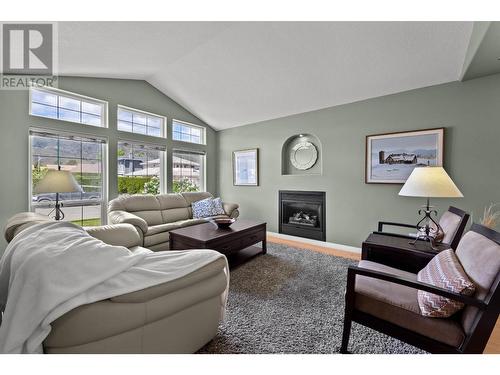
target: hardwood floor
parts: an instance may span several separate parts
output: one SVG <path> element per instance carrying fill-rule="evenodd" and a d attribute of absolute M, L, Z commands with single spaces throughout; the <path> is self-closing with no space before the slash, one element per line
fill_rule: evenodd
<path fill-rule="evenodd" d="M 269 242 L 282 244 L 293 247 L 306 249 L 323 253 L 335 256 L 343 257 L 355 260 L 359 260 L 361 255 L 350 252 L 338 250 L 326 247 L 316 245 L 305 242 L 291 240 L 280 238 L 271 235 L 267 235 L 267 241 Z M 500 318 L 499 318 L 484 352 L 486 354 L 500 354 Z"/>

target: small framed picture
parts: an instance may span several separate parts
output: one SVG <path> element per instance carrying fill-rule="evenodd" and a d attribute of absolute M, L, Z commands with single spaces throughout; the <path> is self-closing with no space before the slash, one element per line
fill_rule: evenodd
<path fill-rule="evenodd" d="M 238 186 L 258 186 L 258 166 L 259 162 L 258 157 L 258 148 L 254 148 L 256 149 L 251 149 L 235 151 L 233 153 L 233 185 Z"/>
<path fill-rule="evenodd" d="M 366 136 L 365 175 L 365 183 L 387 183 L 404 184 L 415 167 L 424 166 L 443 166 L 444 128 L 431 129 L 402 132 L 373 135 Z"/>

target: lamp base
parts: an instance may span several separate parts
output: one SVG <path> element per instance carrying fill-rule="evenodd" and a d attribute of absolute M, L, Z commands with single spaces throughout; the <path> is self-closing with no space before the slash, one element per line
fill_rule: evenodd
<path fill-rule="evenodd" d="M 54 219 L 57 221 L 63 220 L 65 216 L 62 210 L 61 209 L 62 203 L 59 203 L 59 195 L 60 194 L 56 193 L 56 201 L 55 208 L 51 211 L 49 212 L 48 216 L 50 217 L 53 212 L 54 214 Z"/>
<path fill-rule="evenodd" d="M 423 215 L 423 217 L 416 225 L 417 231 L 418 231 L 416 239 L 410 242 L 410 244 L 415 245 L 418 240 L 422 240 L 429 241 L 433 250 L 437 250 L 435 246 L 436 240 L 435 238 L 442 229 L 437 221 L 432 218 L 432 215 L 437 216 L 437 210 L 435 210 L 433 206 L 430 206 L 430 201 L 427 197 L 427 203 L 418 212 L 419 215 Z"/>

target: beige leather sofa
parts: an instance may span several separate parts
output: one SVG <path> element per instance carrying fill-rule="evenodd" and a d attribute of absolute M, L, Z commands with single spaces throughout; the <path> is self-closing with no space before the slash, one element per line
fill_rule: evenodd
<path fill-rule="evenodd" d="M 155 196 L 151 195 L 123 195 L 110 201 L 108 207 L 108 222 L 114 224 L 126 223 L 134 225 L 140 234 L 143 246 L 154 251 L 169 250 L 169 231 L 179 228 L 206 222 L 206 219 L 193 219 L 191 203 L 214 196 L 207 192 L 191 192 L 186 193 L 163 194 Z M 223 202 L 223 207 L 226 215 L 221 215 L 217 217 L 228 217 L 235 218 L 239 216 L 238 205 L 233 203 L 227 203 Z"/>
<path fill-rule="evenodd" d="M 223 259 L 219 259 L 182 278 L 145 289 L 78 307 L 67 313 L 53 322 L 51 332 L 43 344 L 45 353 L 193 353 L 207 343 L 215 336 L 221 316 L 221 296 L 227 286 L 227 276 L 224 271 L 225 263 Z M 108 244 L 125 246 L 133 252 L 149 251 L 141 246 L 142 240 L 136 229 L 131 224 L 118 224 L 91 228 L 87 228 L 88 233 Z M 46 216 L 29 213 L 21 213 L 10 219 L 5 228 L 5 237 L 9 242 L 16 235 L 29 226 L 48 220 Z"/>

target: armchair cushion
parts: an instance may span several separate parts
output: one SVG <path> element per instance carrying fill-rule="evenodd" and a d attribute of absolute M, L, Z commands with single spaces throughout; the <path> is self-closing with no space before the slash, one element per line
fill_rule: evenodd
<path fill-rule="evenodd" d="M 450 244 L 453 240 L 457 231 L 459 226 L 462 219 L 460 216 L 449 211 L 444 212 L 439 221 L 439 224 L 443 232 L 443 237 L 441 240 L 443 243 Z"/>
<path fill-rule="evenodd" d="M 456 250 L 456 254 L 469 278 L 473 281 L 476 287 L 475 299 L 484 299 L 488 294 L 500 270 L 500 245 L 481 234 L 474 231 L 469 231 L 462 238 Z M 464 310 L 462 316 L 462 323 L 466 332 L 473 331 L 474 322 L 478 309 L 472 306 L 467 306 Z"/>
<path fill-rule="evenodd" d="M 417 280 L 432 285 L 465 295 L 470 296 L 475 292 L 475 286 L 468 277 L 452 249 L 442 251 L 438 254 L 418 273 Z M 418 290 L 418 301 L 422 315 L 430 317 L 449 317 L 464 307 L 463 303 L 425 291 Z"/>
<path fill-rule="evenodd" d="M 355 303 L 356 309 L 422 335 L 455 347 L 460 346 L 465 337 L 462 327 L 455 319 L 434 319 L 422 316 L 417 298 L 417 290 L 412 288 L 385 281 L 363 276 L 356 276 L 355 290 L 356 294 Z M 417 280 L 417 275 L 370 261 L 359 261 L 359 267 L 405 277 Z"/>

